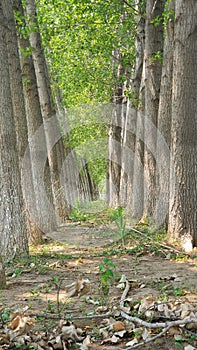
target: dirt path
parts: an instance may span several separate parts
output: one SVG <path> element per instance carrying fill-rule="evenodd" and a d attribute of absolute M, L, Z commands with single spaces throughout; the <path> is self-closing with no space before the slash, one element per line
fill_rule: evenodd
<path fill-rule="evenodd" d="M 134 337 L 133 333 L 127 330 L 127 335 L 119 340 L 116 345 L 109 341 L 105 343 L 99 330 L 103 325 L 103 319 L 80 319 L 81 315 L 82 316 L 111 311 L 119 306 L 122 290 L 117 288 L 121 276 L 125 275 L 129 283 L 130 287 L 127 297 L 127 305 L 137 305 L 138 301 L 147 299 L 155 302 L 168 300 L 191 303 L 192 307 L 197 307 L 197 259 L 179 260 L 172 259 L 170 254 L 166 254 L 165 258 L 158 254 L 158 252 L 132 251 L 133 246 L 126 242 L 126 250 L 121 252 L 121 245 L 115 244 L 117 236 L 113 226 L 94 227 L 93 225 L 76 225 L 68 223 L 49 236 L 55 241 L 31 250 L 31 261 L 20 261 L 15 265 L 8 267 L 8 286 L 1 294 L 1 310 L 28 307 L 30 313 L 50 313 L 57 315 L 60 307 L 63 315 L 71 315 L 79 318 L 75 320 L 75 324 L 81 327 L 90 336 L 92 345 L 85 349 L 119 349 L 124 347 L 126 343 Z M 142 347 L 146 349 L 177 349 L 177 344 L 173 337 L 161 338 L 155 343 Z M 74 283 L 88 280 L 88 288 L 84 285 L 81 291 L 68 298 L 68 285 Z M 105 285 L 102 281 L 102 274 L 106 274 L 108 269 L 112 272 L 111 285 L 109 278 Z M 178 348 L 184 349 L 187 344 L 184 340 Z M 41 321 L 46 328 L 47 321 L 53 322 L 49 320 Z"/>
<path fill-rule="evenodd" d="M 60 243 L 67 244 L 71 248 L 97 248 L 102 247 L 106 245 L 112 244 L 116 239 L 116 235 L 114 234 L 115 226 L 101 225 L 103 226 L 96 227 L 93 225 L 81 225 L 81 222 L 77 225 L 74 223 L 68 223 L 59 227 L 58 231 L 51 233 L 50 237 Z"/>

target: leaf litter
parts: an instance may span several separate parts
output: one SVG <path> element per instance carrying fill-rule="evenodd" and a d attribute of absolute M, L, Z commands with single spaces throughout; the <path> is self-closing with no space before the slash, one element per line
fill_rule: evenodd
<path fill-rule="evenodd" d="M 101 242 L 93 248 L 84 247 L 80 248 L 77 243 L 77 236 L 74 237 L 76 241 L 72 248 L 68 245 L 50 242 L 42 270 L 39 263 L 30 263 L 21 267 L 21 274 L 13 273 L 8 270 L 8 284 L 7 289 L 1 293 L 1 316 L 0 349 L 64 349 L 79 349 L 83 350 L 94 349 L 109 349 L 128 350 L 136 348 L 149 349 L 175 349 L 192 350 L 197 349 L 197 295 L 196 290 L 197 268 L 192 259 L 185 261 L 175 261 L 168 257 L 167 259 L 148 252 L 143 253 L 140 259 L 138 253 L 124 252 L 118 255 L 119 246 L 112 253 L 112 247 L 101 247 Z M 101 278 L 101 274 L 109 273 L 110 279 Z M 44 248 L 40 246 L 41 256 Z M 58 234 L 63 236 L 63 230 Z M 36 253 L 39 257 L 39 247 Z M 104 257 L 108 254 L 108 260 Z M 102 272 L 100 268 L 102 263 Z"/>

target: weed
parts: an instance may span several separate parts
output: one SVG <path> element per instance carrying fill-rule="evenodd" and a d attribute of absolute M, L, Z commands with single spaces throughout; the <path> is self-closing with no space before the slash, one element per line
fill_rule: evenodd
<path fill-rule="evenodd" d="M 104 297 L 108 296 L 110 287 L 112 285 L 115 278 L 115 275 L 113 269 L 115 268 L 115 264 L 110 260 L 107 258 L 105 258 L 103 263 L 99 265 L 100 277 L 100 279 L 101 289 Z"/>
<path fill-rule="evenodd" d="M 74 221 L 87 221 L 88 218 L 87 215 L 82 212 L 76 207 L 74 208 L 73 208 L 70 215 L 70 219 Z"/>
<path fill-rule="evenodd" d="M 47 301 L 47 310 L 52 313 L 55 313 L 56 309 L 55 310 L 55 306 L 50 299 L 48 300 Z"/>
<path fill-rule="evenodd" d="M 117 226 L 118 231 L 117 234 L 119 239 L 121 239 L 123 247 L 125 246 L 125 242 L 126 228 L 126 223 L 124 219 L 124 214 L 123 209 L 124 208 L 120 207 L 119 206 L 117 214 L 117 218 L 116 218 L 115 222 Z"/>
<path fill-rule="evenodd" d="M 5 309 L 1 314 L 1 319 L 3 322 L 4 323 L 8 322 L 10 319 L 10 309 L 8 308 L 9 309 Z"/>
<path fill-rule="evenodd" d="M 17 267 L 14 271 L 12 275 L 13 278 L 20 276 L 22 273 L 22 268 L 21 267 Z"/>
<path fill-rule="evenodd" d="M 173 288 L 173 293 L 177 298 L 181 296 L 182 294 L 183 296 L 183 292 L 184 293 L 182 288 Z"/>

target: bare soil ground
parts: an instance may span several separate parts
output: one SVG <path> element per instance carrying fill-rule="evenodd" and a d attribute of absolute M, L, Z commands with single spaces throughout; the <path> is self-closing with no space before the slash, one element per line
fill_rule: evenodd
<path fill-rule="evenodd" d="M 153 248 L 142 236 L 140 241 L 134 245 L 134 239 L 128 234 L 123 247 L 117 239 L 117 234 L 114 225 L 102 225 L 96 226 L 91 222 L 83 225 L 69 222 L 50 235 L 50 239 L 46 244 L 31 248 L 31 254 L 30 259 L 20 259 L 13 263 L 9 263 L 7 269 L 7 288 L 1 292 L 0 298 L 2 321 L 2 334 L 5 333 L 6 314 L 9 310 L 13 311 L 27 309 L 26 313 L 37 320 L 34 327 L 39 333 L 41 329 L 46 333 L 55 327 L 61 318 L 71 318 L 75 325 L 83 330 L 83 336 L 86 340 L 82 346 L 83 341 L 72 341 L 63 348 L 76 349 L 127 349 L 134 338 L 139 342 L 143 342 L 142 335 L 144 327 L 136 326 L 132 328 L 126 320 L 120 314 L 120 302 L 124 287 L 124 281 L 121 288 L 120 281 L 122 274 L 128 282 L 129 288 L 124 305 L 129 307 L 129 314 L 138 316 L 150 322 L 160 322 L 165 319 L 161 312 L 155 316 L 153 304 L 160 302 L 169 306 L 170 310 L 174 309 L 179 320 L 178 310 L 184 305 L 191 305 L 190 311 L 197 316 L 197 274 L 197 262 L 196 255 L 187 258 L 183 255 L 176 255 L 172 251 L 158 246 Z M 140 347 L 144 349 L 186 349 L 191 350 L 197 348 L 196 327 L 187 330 L 174 327 L 174 332 L 169 332 L 155 340 Z M 13 340 L 11 344 L 4 344 L 3 335 L 0 343 L 2 349 L 36 349 L 36 345 L 16 345 Z M 118 335 L 113 339 L 115 331 L 113 324 L 119 321 L 124 332 L 122 336 Z M 140 305 L 147 302 L 147 306 L 139 312 Z M 150 308 L 153 312 L 146 318 L 146 310 Z M 170 311 L 168 321 L 174 320 L 172 311 Z M 42 349 L 61 349 L 61 347 L 45 347 Z M 129 346 L 134 349 L 134 344 Z M 112 326 L 106 328 L 106 324 Z M 106 316 L 108 312 L 112 315 Z"/>

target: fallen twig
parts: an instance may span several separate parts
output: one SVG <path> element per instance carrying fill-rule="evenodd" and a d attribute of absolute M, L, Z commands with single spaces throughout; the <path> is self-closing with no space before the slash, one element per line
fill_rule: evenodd
<path fill-rule="evenodd" d="M 99 315 L 95 315 L 79 316 L 59 316 L 48 314 L 42 314 L 32 313 L 27 315 L 30 317 L 37 317 L 49 319 L 60 320 L 60 319 L 65 320 L 71 321 L 74 320 L 90 319 L 103 318 L 108 317 L 113 315 L 112 311 L 107 313 Z"/>
<path fill-rule="evenodd" d="M 197 323 L 197 317 L 190 317 L 180 320 L 180 319 L 172 321 L 160 322 L 151 323 L 153 322 L 147 322 L 137 317 L 131 316 L 126 313 L 123 311 L 121 311 L 121 316 L 127 320 L 134 323 L 138 324 L 147 328 L 165 328 L 169 326 L 170 327 L 184 325 L 191 323 Z"/>
<path fill-rule="evenodd" d="M 144 327 L 154 329 L 159 328 L 163 328 L 163 330 L 158 334 L 142 342 L 129 347 L 122 349 L 118 349 L 121 350 L 128 350 L 136 348 L 146 344 L 147 343 L 151 342 L 158 338 L 162 336 L 172 327 L 184 325 L 191 323 L 197 323 L 197 317 L 188 317 L 184 319 L 180 320 L 180 319 L 172 321 L 160 322 L 147 322 L 135 316 L 131 316 L 122 310 L 121 311 L 121 316 L 126 319 L 126 320 Z M 125 283 L 125 288 L 122 294 L 120 301 L 120 308 L 121 310 L 124 306 L 124 302 L 129 291 L 130 286 L 128 281 L 126 278 Z"/>
<path fill-rule="evenodd" d="M 157 243 L 159 246 L 164 248 L 175 252 L 179 254 L 183 254 L 187 255 L 187 254 L 172 247 L 164 244 L 160 243 L 157 242 Z M 153 239 L 152 238 L 148 236 L 144 233 L 132 227 L 129 227 L 129 230 L 132 231 L 133 231 L 147 238 L 152 242 L 155 243 Z"/>
<path fill-rule="evenodd" d="M 117 350 L 128 350 L 143 346 L 144 345 L 153 341 L 159 338 L 165 334 L 169 329 L 171 327 L 167 327 L 165 328 L 158 334 L 140 343 L 135 344 L 135 345 L 124 348 L 120 348 Z"/>

